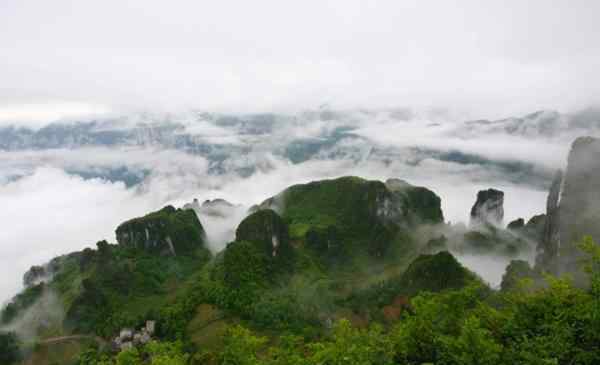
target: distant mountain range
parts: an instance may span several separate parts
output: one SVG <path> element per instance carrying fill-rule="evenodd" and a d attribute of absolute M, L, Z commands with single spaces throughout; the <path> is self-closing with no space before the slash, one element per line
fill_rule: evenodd
<path fill-rule="evenodd" d="M 384 164 L 400 160 L 410 165 L 416 165 L 428 159 L 465 165 L 489 166 L 511 182 L 524 182 L 546 188 L 554 171 L 525 159 L 494 158 L 485 153 L 457 148 L 432 145 L 382 143 L 361 133 L 362 127 L 381 124 L 382 134 L 391 125 L 400 130 L 403 123 L 411 127 L 435 132 L 437 138 L 475 141 L 495 136 L 541 140 L 547 143 L 570 143 L 577 135 L 600 135 L 600 110 L 590 109 L 574 114 L 563 114 L 553 111 L 540 111 L 523 116 L 497 120 L 477 120 L 460 122 L 446 121 L 440 116 L 420 116 L 405 110 L 369 111 L 336 111 L 325 109 L 294 114 L 266 114 L 232 115 L 194 112 L 175 114 L 159 114 L 143 113 L 86 120 L 56 122 L 39 129 L 15 126 L 0 127 L 0 150 L 15 152 L 23 151 L 74 150 L 85 148 L 108 148 L 112 149 L 139 148 L 180 151 L 187 154 L 201 156 L 209 161 L 209 172 L 216 174 L 234 172 L 245 177 L 260 169 L 270 169 L 269 156 L 294 164 L 314 160 L 345 159 L 356 162 L 373 161 Z M 113 181 L 124 181 L 128 186 L 140 183 L 151 171 L 140 169 L 134 171 L 126 164 L 114 167 L 98 169 L 67 167 L 67 171 L 86 178 L 100 177 Z"/>

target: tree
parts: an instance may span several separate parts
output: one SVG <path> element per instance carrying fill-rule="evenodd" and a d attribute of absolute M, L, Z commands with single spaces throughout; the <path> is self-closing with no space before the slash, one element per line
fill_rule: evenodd
<path fill-rule="evenodd" d="M 181 342 L 162 342 L 152 341 L 145 346 L 145 350 L 149 355 L 151 360 L 150 365 L 185 365 L 188 363 L 189 355 L 184 353 Z"/>
<path fill-rule="evenodd" d="M 239 326 L 235 326 L 228 329 L 224 339 L 224 349 L 220 354 L 218 363 L 222 365 L 258 365 L 259 361 L 257 355 L 258 351 L 262 348 L 266 341 L 265 338 L 255 336 L 246 328 Z"/>
<path fill-rule="evenodd" d="M 284 335 L 279 339 L 279 343 L 269 349 L 267 365 L 308 365 L 310 364 L 304 353 L 304 344 L 301 337 L 292 335 Z"/>
<path fill-rule="evenodd" d="M 16 334 L 13 332 L 3 333 L 5 332 L 0 332 L 0 364 L 11 364 L 19 360 L 20 358 L 19 343 Z"/>
<path fill-rule="evenodd" d="M 367 330 L 362 330 L 357 328 L 353 328 L 349 321 L 344 319 L 336 323 L 333 330 L 333 336 L 331 340 L 325 342 L 313 344 L 310 347 L 313 353 L 308 363 L 313 364 L 344 365 L 385 365 L 393 363 L 393 345 L 390 339 L 379 326 L 374 326 Z"/>
<path fill-rule="evenodd" d="M 444 351 L 442 351 L 442 363 L 446 364 L 467 365 L 492 365 L 499 364 L 502 351 L 502 346 L 494 341 L 489 330 L 482 327 L 478 318 L 474 316 L 470 316 L 465 321 L 461 330 L 460 336 L 456 337 L 450 336 L 445 336 L 441 342 L 444 346 Z"/>
<path fill-rule="evenodd" d="M 141 365 L 141 361 L 139 351 L 135 348 L 129 348 L 131 349 L 122 350 L 116 357 L 116 365 Z"/>

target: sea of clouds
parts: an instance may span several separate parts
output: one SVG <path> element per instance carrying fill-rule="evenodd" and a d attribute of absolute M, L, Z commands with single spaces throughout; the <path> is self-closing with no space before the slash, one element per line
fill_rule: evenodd
<path fill-rule="evenodd" d="M 180 132 L 192 135 L 204 143 L 233 151 L 220 162 L 221 170 L 211 169 L 213 162 L 208 157 L 159 144 L 104 146 L 68 146 L 50 149 L 22 149 L 0 152 L 0 219 L 3 227 L 0 231 L 0 301 L 5 301 L 21 288 L 21 276 L 31 265 L 44 263 L 55 256 L 93 246 L 100 240 L 115 241 L 114 231 L 118 224 L 132 217 L 140 216 L 169 204 L 179 207 L 195 198 L 201 202 L 207 199 L 223 198 L 239 206 L 234 214 L 221 220 L 201 216 L 214 251 L 223 248 L 248 207 L 276 194 L 291 185 L 320 179 L 351 175 L 372 179 L 401 178 L 413 184 L 428 187 L 440 196 L 446 221 L 467 223 L 469 211 L 478 190 L 492 187 L 505 191 L 505 222 L 520 217 L 527 219 L 544 211 L 549 180 L 544 179 L 556 169 L 564 167 L 572 139 L 579 133 L 596 133 L 591 130 L 561 130 L 549 136 L 535 133 L 513 135 L 484 123 L 473 126 L 448 114 L 410 113 L 399 118 L 397 111 L 368 112 L 358 111 L 338 114 L 335 118 L 306 118 L 304 114 L 288 115 L 266 132 L 247 133 L 248 125 L 227 127 L 205 118 L 189 118 L 188 114 L 178 117 L 177 122 L 183 126 Z M 344 136 L 299 163 L 294 163 L 280 151 L 298 140 L 327 140 L 340 126 L 349 127 Z M 508 259 L 465 257 L 460 259 L 492 284 L 497 285 Z M 455 152 L 481 157 L 482 161 L 470 163 L 439 159 L 422 151 Z M 139 183 L 129 184 L 106 177 L 107 171 L 123 168 L 139 178 Z M 137 115 L 105 128 L 131 128 L 145 119 Z M 508 172 L 498 164 L 517 162 L 530 167 L 526 172 Z M 240 168 L 252 167 L 242 174 Z M 529 179 L 531 172 L 539 178 Z"/>

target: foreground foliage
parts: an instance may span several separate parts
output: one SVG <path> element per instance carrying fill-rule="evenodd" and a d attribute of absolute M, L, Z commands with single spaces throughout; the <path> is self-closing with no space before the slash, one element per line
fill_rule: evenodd
<path fill-rule="evenodd" d="M 4 332 L 0 332 L 0 364 L 10 364 L 20 359 L 19 347 L 18 340 L 15 334 L 11 332 L 6 333 Z"/>
<path fill-rule="evenodd" d="M 588 289 L 576 288 L 568 278 L 546 277 L 546 287 L 534 290 L 515 290 L 493 293 L 476 281 L 461 289 L 448 290 L 436 293 L 424 292 L 413 297 L 410 302 L 410 310 L 405 311 L 399 320 L 387 326 L 375 323 L 365 327 L 353 326 L 350 321 L 344 319 L 337 321 L 328 333 L 319 338 L 310 340 L 300 335 L 272 334 L 268 336 L 239 325 L 231 325 L 223 337 L 223 347 L 214 353 L 200 348 L 188 349 L 179 342 L 152 343 L 138 350 L 127 350 L 112 358 L 102 356 L 81 358 L 80 365 L 170 364 L 271 365 L 298 365 L 321 364 L 339 365 L 400 364 L 489 365 L 510 364 L 600 364 L 600 248 L 588 238 L 580 245 L 590 255 L 586 267 L 592 283 Z"/>

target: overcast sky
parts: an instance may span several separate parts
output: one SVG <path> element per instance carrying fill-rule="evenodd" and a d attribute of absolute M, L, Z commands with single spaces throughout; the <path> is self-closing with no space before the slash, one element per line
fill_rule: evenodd
<path fill-rule="evenodd" d="M 123 108 L 190 108 L 249 111 L 314 107 L 326 102 L 339 107 L 420 106 L 448 107 L 466 110 L 482 117 L 495 117 L 547 108 L 565 111 L 597 103 L 600 93 L 600 33 L 600 2 L 594 0 L 542 1 L 357 1 L 353 0 L 285 1 L 160 1 L 144 0 L 66 1 L 0 0 L 0 119 L 20 120 L 50 118 Z"/>

